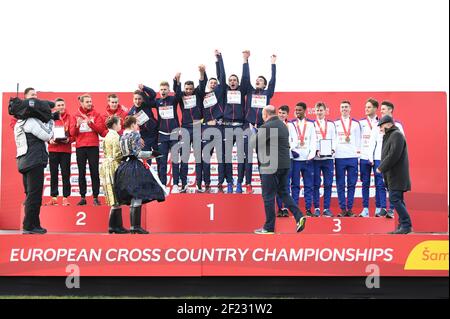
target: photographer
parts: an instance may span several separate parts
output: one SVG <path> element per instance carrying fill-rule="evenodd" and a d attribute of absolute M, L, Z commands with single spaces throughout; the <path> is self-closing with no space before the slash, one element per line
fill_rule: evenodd
<path fill-rule="evenodd" d="M 48 231 L 41 227 L 39 218 L 43 187 L 44 177 L 44 170 L 48 161 L 48 155 L 45 142 L 49 141 L 53 135 L 53 123 L 50 107 L 54 103 L 46 101 L 42 101 L 35 98 L 27 98 L 30 92 L 35 90 L 29 87 L 25 92 L 25 101 L 18 98 L 11 99 L 8 112 L 18 120 L 14 127 L 14 134 L 17 150 L 17 163 L 19 172 L 23 175 L 23 179 L 26 196 L 25 205 L 25 215 L 23 223 L 23 234 L 44 234 Z"/>

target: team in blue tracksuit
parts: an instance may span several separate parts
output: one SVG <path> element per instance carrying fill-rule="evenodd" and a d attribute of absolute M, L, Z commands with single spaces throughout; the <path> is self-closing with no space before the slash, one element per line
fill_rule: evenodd
<path fill-rule="evenodd" d="M 220 130 L 220 139 L 223 143 L 223 119 L 224 113 L 226 82 L 224 67 L 222 58 L 220 54 L 218 54 L 216 63 L 220 71 L 218 78 L 219 82 L 214 89 L 211 89 L 208 84 L 203 100 L 203 117 L 204 117 L 202 125 L 202 148 L 208 150 L 214 138 L 206 130 L 209 128 L 215 128 Z M 205 183 L 206 189 L 209 189 L 211 181 L 211 169 L 210 158 L 212 155 L 214 148 L 211 148 L 209 154 L 203 154 L 203 178 Z M 215 151 L 219 162 L 218 167 L 219 178 L 218 185 L 219 191 L 222 191 L 222 186 L 225 176 L 224 154 L 221 147 Z"/>
<path fill-rule="evenodd" d="M 330 210 L 330 206 L 332 190 L 332 186 L 334 173 L 334 165 L 333 154 L 330 156 L 325 156 L 320 153 L 320 149 L 321 140 L 330 140 L 332 145 L 332 153 L 335 153 L 335 149 L 337 144 L 336 131 L 335 124 L 331 121 L 325 119 L 325 117 L 321 118 L 318 116 L 314 124 L 316 132 L 317 142 L 317 152 L 314 161 L 314 204 L 315 210 L 314 214 L 316 217 L 320 216 L 320 197 L 321 175 L 322 173 L 324 190 L 323 196 L 324 202 L 323 216 L 328 217 L 334 217 Z M 315 108 L 317 115 L 320 110 L 325 115 L 326 107 L 324 103 L 318 103 Z"/>
<path fill-rule="evenodd" d="M 145 92 L 139 91 L 134 91 L 134 104 L 128 113 L 128 115 L 136 116 L 140 131 L 140 134 L 145 144 L 143 150 L 145 151 L 158 150 L 158 123 L 154 116 L 152 111 L 152 107 L 155 102 L 156 93 L 151 88 L 147 88 Z"/>
<path fill-rule="evenodd" d="M 335 156 L 336 178 L 339 205 L 341 210 L 340 217 L 349 217 L 354 216 L 352 211 L 354 200 L 355 189 L 358 177 L 358 159 L 360 150 L 361 136 L 361 132 L 360 125 L 358 121 L 349 117 L 344 116 L 334 122 L 336 127 L 337 138 L 338 142 L 337 143 Z M 347 197 L 345 187 L 347 183 Z"/>
<path fill-rule="evenodd" d="M 169 95 L 169 85 L 160 85 L 160 92 L 165 91 L 167 95 L 159 97 L 155 101 L 154 106 L 158 111 L 158 122 L 159 126 L 158 143 L 158 149 L 162 156 L 158 160 L 158 175 L 163 185 L 167 185 L 167 163 L 169 151 L 171 150 L 172 146 L 178 143 L 179 127 L 179 122 L 177 108 L 178 102 L 176 96 Z M 172 154 L 172 172 L 174 180 L 172 185 L 177 185 L 179 181 L 179 154 Z M 154 92 L 153 90 L 145 86 L 144 87 L 144 92 Z"/>
<path fill-rule="evenodd" d="M 266 80 L 262 77 L 257 77 L 257 84 L 264 80 L 264 85 L 257 85 L 256 90 L 249 82 L 246 95 L 247 96 L 245 110 L 245 118 L 244 129 L 254 128 L 256 129 L 261 126 L 264 122 L 262 118 L 262 111 L 264 107 L 270 104 L 270 101 L 274 94 L 276 81 L 276 66 L 274 58 L 271 65 L 271 78 L 266 90 Z M 244 140 L 246 145 L 244 147 L 246 159 L 245 168 L 245 177 L 247 185 L 251 186 L 253 159 L 249 153 L 248 155 L 248 148 L 247 144 L 250 137 Z M 249 73 L 249 79 L 250 77 L 250 71 Z"/>
<path fill-rule="evenodd" d="M 239 81 L 236 75 L 231 75 L 229 78 L 229 85 L 226 86 L 224 99 L 225 103 L 224 112 L 224 119 L 223 124 L 225 133 L 224 140 L 226 143 L 228 134 L 229 138 L 234 140 L 232 144 L 224 143 L 225 165 L 225 177 L 228 183 L 228 193 L 233 193 L 233 188 L 232 147 L 236 142 L 238 151 L 238 178 L 236 192 L 238 193 L 242 193 L 242 183 L 244 178 L 245 160 L 245 154 L 243 149 L 245 145 L 240 138 L 236 139 L 236 135 L 232 134 L 232 129 L 239 129 L 243 130 L 244 126 L 244 117 L 245 97 L 247 92 L 247 88 L 250 83 L 248 62 L 244 62 L 241 83 L 239 86 Z M 217 71 L 218 77 L 220 77 L 220 69 L 218 66 Z M 229 146 L 227 150 L 225 144 Z"/>
<path fill-rule="evenodd" d="M 189 139 L 189 144 L 194 146 L 194 151 L 196 179 L 197 191 L 202 192 L 202 178 L 203 174 L 202 170 L 201 131 L 201 124 L 203 117 L 203 101 L 207 79 L 204 68 L 200 68 L 200 77 L 199 84 L 194 90 L 194 83 L 190 81 L 185 82 L 185 90 L 189 88 L 189 93 L 181 90 L 181 82 L 174 80 L 174 90 L 182 111 L 182 128 L 187 130 Z M 189 156 L 185 157 L 182 151 L 181 154 L 182 160 L 181 162 L 180 177 L 182 184 L 182 191 L 184 191 L 187 184 L 188 166 L 188 160 Z M 182 135 L 181 143 L 184 143 L 184 133 L 182 132 L 181 137 Z M 197 146 L 197 141 L 199 145 Z"/>

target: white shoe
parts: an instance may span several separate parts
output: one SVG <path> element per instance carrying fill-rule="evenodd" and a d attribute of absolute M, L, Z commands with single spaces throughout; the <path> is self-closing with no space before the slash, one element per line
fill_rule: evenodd
<path fill-rule="evenodd" d="M 172 193 L 174 194 L 179 193 L 179 189 L 178 185 L 173 185 L 172 189 Z"/>
<path fill-rule="evenodd" d="M 369 212 L 368 208 L 363 208 L 362 212 L 359 214 L 359 217 L 369 217 Z"/>
<path fill-rule="evenodd" d="M 378 216 L 379 212 L 380 214 L 381 208 L 377 207 L 376 207 L 375 211 L 374 216 Z"/>
<path fill-rule="evenodd" d="M 165 186 L 162 187 L 162 188 L 164 192 L 164 194 L 166 197 L 170 195 L 170 191 L 169 187 Z"/>

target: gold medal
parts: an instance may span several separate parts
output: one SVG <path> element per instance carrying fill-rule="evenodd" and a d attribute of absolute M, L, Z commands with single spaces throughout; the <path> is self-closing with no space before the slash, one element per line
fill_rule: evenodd
<path fill-rule="evenodd" d="M 302 140 L 300 143 L 300 146 L 304 146 L 305 144 L 304 140 L 303 142 Z"/>
<path fill-rule="evenodd" d="M 350 142 L 350 138 L 348 135 L 345 139 L 345 140 L 348 144 Z"/>

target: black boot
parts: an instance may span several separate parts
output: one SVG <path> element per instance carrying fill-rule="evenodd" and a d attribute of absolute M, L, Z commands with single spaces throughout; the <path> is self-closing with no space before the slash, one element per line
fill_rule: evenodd
<path fill-rule="evenodd" d="M 109 220 L 109 232 L 110 234 L 114 233 L 119 234 L 125 234 L 131 232 L 129 231 L 123 227 L 122 216 L 122 209 L 119 207 L 112 207 L 110 211 Z"/>
<path fill-rule="evenodd" d="M 137 206 L 139 207 L 130 207 L 130 215 L 131 227 L 130 232 L 133 234 L 148 234 L 150 233 L 142 228 L 141 227 L 141 206 Z"/>

